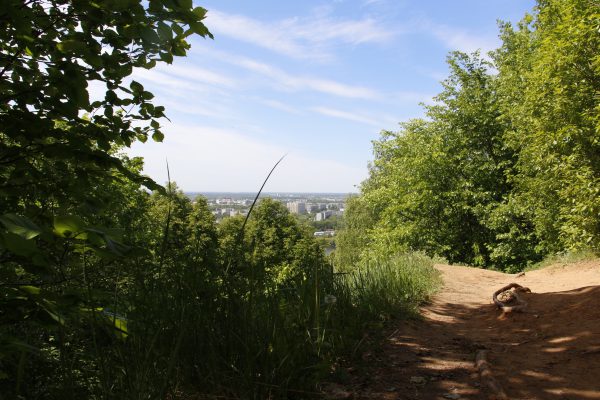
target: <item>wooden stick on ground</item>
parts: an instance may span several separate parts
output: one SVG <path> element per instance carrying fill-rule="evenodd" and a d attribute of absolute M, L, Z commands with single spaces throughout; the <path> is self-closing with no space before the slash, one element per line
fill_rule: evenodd
<path fill-rule="evenodd" d="M 491 392 L 489 398 L 495 400 L 508 400 L 508 397 L 498 382 L 493 376 L 490 363 L 487 360 L 487 350 L 479 350 L 476 354 L 475 364 L 480 376 L 482 382 L 489 390 Z"/>

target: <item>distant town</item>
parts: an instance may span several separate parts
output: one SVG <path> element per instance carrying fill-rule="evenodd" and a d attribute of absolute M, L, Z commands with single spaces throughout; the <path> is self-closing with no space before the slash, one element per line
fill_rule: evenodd
<path fill-rule="evenodd" d="M 346 199 L 352 194 L 332 193 L 262 193 L 259 199 L 270 198 L 282 202 L 292 214 L 296 215 L 299 219 L 310 223 L 314 228 L 314 237 L 333 237 L 344 213 Z M 247 215 L 257 193 L 200 192 L 192 192 L 185 194 L 194 200 L 199 195 L 206 198 L 209 206 L 217 222 L 227 218 L 239 215 Z"/>

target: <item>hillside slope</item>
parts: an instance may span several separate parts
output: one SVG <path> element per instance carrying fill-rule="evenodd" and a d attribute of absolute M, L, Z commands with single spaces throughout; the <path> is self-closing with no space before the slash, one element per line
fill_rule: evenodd
<path fill-rule="evenodd" d="M 587 261 L 568 265 L 556 265 L 519 276 L 479 269 L 444 265 L 437 266 L 444 279 L 444 286 L 429 305 L 422 308 L 423 319 L 418 321 L 400 321 L 389 333 L 381 351 L 363 354 L 368 370 L 349 370 L 353 376 L 345 391 L 355 399 L 483 399 L 494 398 L 495 391 L 489 389 L 486 378 L 481 379 L 474 362 L 479 350 L 486 349 L 493 376 L 510 399 L 600 399 L 600 261 Z M 494 305 L 491 298 L 494 291 L 511 282 L 531 288 L 532 293 L 524 295 L 528 305 L 526 311 L 503 315 Z"/>

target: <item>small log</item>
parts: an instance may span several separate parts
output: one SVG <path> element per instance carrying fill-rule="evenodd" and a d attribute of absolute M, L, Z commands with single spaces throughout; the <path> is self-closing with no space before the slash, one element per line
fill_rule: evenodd
<path fill-rule="evenodd" d="M 499 400 L 508 400 L 508 397 L 499 383 L 494 377 L 492 371 L 490 363 L 487 360 L 487 350 L 480 350 L 476 353 L 475 364 L 477 369 L 479 373 L 482 383 L 488 388 L 491 393 L 488 399 Z"/>

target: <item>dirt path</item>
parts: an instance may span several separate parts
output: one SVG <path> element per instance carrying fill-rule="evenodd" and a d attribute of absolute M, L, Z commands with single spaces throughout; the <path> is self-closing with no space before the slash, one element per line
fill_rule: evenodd
<path fill-rule="evenodd" d="M 558 265 L 541 270 L 529 272 L 520 277 L 491 271 L 464 267 L 437 265 L 444 277 L 444 286 L 431 303 L 422 309 L 424 318 L 419 321 L 402 321 L 390 331 L 381 352 L 364 354 L 370 366 L 366 374 L 356 374 L 349 390 L 356 399 L 494 399 L 493 393 L 481 379 L 474 364 L 477 351 L 486 348 L 494 377 L 510 399 L 600 399 L 600 261 L 566 265 Z M 530 288 L 533 293 L 524 295 L 528 305 L 526 313 L 512 313 L 505 316 L 492 304 L 491 296 L 494 291 L 513 281 Z"/>

